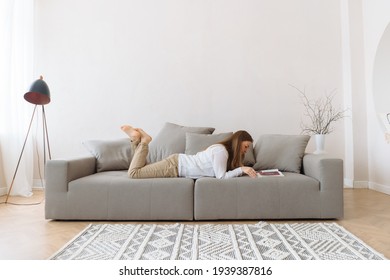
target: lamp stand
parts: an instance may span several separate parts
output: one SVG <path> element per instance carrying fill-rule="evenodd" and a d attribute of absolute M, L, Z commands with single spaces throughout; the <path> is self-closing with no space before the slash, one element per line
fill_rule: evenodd
<path fill-rule="evenodd" d="M 29 125 L 27 133 L 24 142 L 19 158 L 17 164 L 13 177 L 5 202 L 6 204 L 7 202 L 14 184 L 15 179 L 18 171 L 22 156 L 23 155 L 26 144 L 31 128 L 33 120 L 36 114 L 37 110 L 36 110 L 38 105 L 35 105 Z M 44 166 L 46 163 L 46 147 L 47 147 L 49 155 L 49 159 L 51 159 L 51 155 L 49 141 L 47 125 L 45 112 L 44 105 L 40 105 L 42 106 L 42 115 L 43 135 L 43 140 L 44 160 Z"/>

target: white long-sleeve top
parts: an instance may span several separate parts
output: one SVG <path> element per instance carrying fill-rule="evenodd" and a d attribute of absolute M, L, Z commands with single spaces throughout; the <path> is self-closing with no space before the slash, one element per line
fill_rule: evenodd
<path fill-rule="evenodd" d="M 196 179 L 202 177 L 215 177 L 220 179 L 225 178 L 231 178 L 241 176 L 243 172 L 242 171 L 241 166 L 235 169 L 230 171 L 226 171 L 227 169 L 228 152 L 224 146 L 220 144 L 216 144 L 209 147 L 205 150 L 197 153 L 196 155 L 179 154 L 178 167 L 179 176 L 183 177 Z"/>

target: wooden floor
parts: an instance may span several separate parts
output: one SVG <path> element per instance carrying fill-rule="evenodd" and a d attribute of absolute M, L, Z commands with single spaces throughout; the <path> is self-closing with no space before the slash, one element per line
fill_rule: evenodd
<path fill-rule="evenodd" d="M 12 197 L 8 200 L 8 204 L 1 203 L 5 201 L 5 197 L 0 197 L 0 255 L 0 259 L 17 260 L 21 259 L 28 260 L 32 260 L 47 259 L 63 246 L 82 230 L 92 222 L 84 221 L 57 221 L 45 220 L 44 215 L 44 195 L 42 191 L 36 191 L 33 197 L 29 198 Z M 364 189 L 345 189 L 344 193 L 345 209 L 345 217 L 340 220 L 334 220 L 339 224 L 351 232 L 370 246 L 390 259 L 390 196 L 385 194 L 370 190 Z M 10 203 L 36 203 L 36 205 L 14 205 Z M 248 223 L 253 223 L 258 221 L 241 221 Z"/>

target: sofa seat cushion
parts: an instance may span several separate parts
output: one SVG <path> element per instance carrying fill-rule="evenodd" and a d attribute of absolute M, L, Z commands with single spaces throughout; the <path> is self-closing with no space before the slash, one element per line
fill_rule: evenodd
<path fill-rule="evenodd" d="M 68 197 L 69 211 L 73 212 L 71 216 L 73 215 L 79 219 L 85 219 L 104 220 L 108 219 L 117 220 L 193 220 L 193 189 L 194 183 L 193 179 L 179 178 L 132 179 L 129 179 L 126 171 L 109 171 L 97 173 L 69 182 Z"/>
<path fill-rule="evenodd" d="M 195 184 L 194 197 L 194 215 L 196 220 L 240 219 L 264 219 L 297 218 L 319 218 L 321 214 L 320 201 L 320 186 L 319 181 L 310 177 L 301 174 L 285 172 L 283 177 L 274 177 L 250 178 L 246 176 L 228 179 L 202 178 L 198 179 Z"/>

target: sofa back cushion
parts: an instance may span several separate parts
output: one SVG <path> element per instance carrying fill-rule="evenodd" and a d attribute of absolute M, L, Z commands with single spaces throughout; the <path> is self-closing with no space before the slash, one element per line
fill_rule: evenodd
<path fill-rule="evenodd" d="M 282 171 L 300 173 L 302 165 L 302 159 L 304 155 L 306 147 L 310 138 L 308 135 L 285 135 L 272 134 L 268 135 L 262 135 L 256 143 L 254 149 L 256 160 L 254 167 L 257 170 L 272 169 L 276 168 Z"/>
<path fill-rule="evenodd" d="M 186 140 L 185 153 L 191 155 L 193 155 L 208 148 L 208 147 L 221 141 L 229 137 L 234 134 L 231 132 L 226 132 L 228 133 L 210 134 L 186 133 Z"/>
<path fill-rule="evenodd" d="M 92 140 L 84 141 L 83 144 L 92 155 L 96 157 L 97 172 L 117 170 L 124 170 L 128 169 L 133 156 L 131 145 L 129 138 L 122 138 L 124 139 L 104 140 Z"/>
<path fill-rule="evenodd" d="M 162 160 L 172 154 L 181 153 L 185 153 L 186 141 L 186 133 L 188 132 L 202 134 L 212 134 L 216 128 L 208 127 L 193 127 L 183 126 L 167 122 L 160 131 L 153 139 L 149 146 L 148 162 L 150 163 Z"/>

